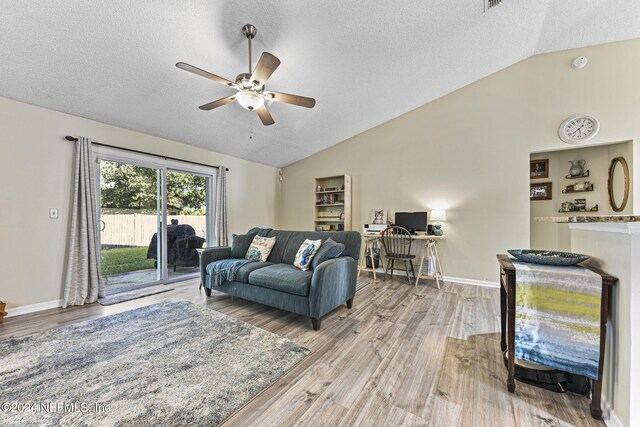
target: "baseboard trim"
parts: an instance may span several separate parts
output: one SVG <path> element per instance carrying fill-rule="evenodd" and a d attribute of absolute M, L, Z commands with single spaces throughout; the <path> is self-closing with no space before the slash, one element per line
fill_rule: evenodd
<path fill-rule="evenodd" d="M 500 286 L 499 282 L 495 282 L 480 280 L 447 276 L 443 276 L 444 281 L 453 282 L 484 287 L 499 288 Z"/>
<path fill-rule="evenodd" d="M 49 309 L 61 307 L 63 303 L 62 299 L 56 300 L 40 303 L 29 305 L 21 306 L 9 309 L 6 309 L 7 314 L 6 318 L 37 312 Z"/>
<path fill-rule="evenodd" d="M 608 427 L 625 427 L 618 417 L 613 409 L 611 404 L 607 401 L 603 399 L 602 402 L 603 416 L 603 420 Z"/>

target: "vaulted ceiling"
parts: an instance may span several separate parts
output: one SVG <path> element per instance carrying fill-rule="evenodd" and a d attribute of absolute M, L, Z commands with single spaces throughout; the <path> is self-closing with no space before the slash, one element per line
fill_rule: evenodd
<path fill-rule="evenodd" d="M 107 2 L 60 0 L 49 2 L 3 0 L 0 9 L 0 95 L 5 97 L 274 166 L 285 166 L 431 101 L 534 54 L 640 37 L 640 2 L 627 0 L 506 0 L 485 13 L 483 0 L 414 0 L 390 1 L 338 0 L 308 1 L 112 0 Z M 175 68 L 175 62 L 184 61 L 232 80 L 247 69 L 247 43 L 240 30 L 245 23 L 253 23 L 259 31 L 254 43 L 254 59 L 267 50 L 283 62 L 268 82 L 268 89 L 316 97 L 317 107 L 309 109 L 274 103 L 269 106 L 276 124 L 265 128 L 254 112 L 248 112 L 235 103 L 205 113 L 197 106 L 233 94 L 229 88 Z"/>

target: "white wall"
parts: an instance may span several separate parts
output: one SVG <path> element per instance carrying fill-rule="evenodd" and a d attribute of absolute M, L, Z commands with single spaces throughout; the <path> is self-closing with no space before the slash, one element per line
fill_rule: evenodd
<path fill-rule="evenodd" d="M 228 167 L 228 208 L 230 232 L 244 232 L 254 226 L 274 226 L 279 192 L 278 169 L 178 143 L 7 99 L 0 98 L 0 202 L 0 300 L 7 302 L 7 309 L 61 299 L 72 187 L 74 144 L 63 139 L 65 135 L 85 136 L 102 143 L 215 165 L 221 164 Z M 48 208 L 60 208 L 60 218 L 56 220 L 48 219 Z"/>
<path fill-rule="evenodd" d="M 447 209 L 448 222 L 444 223 L 445 239 L 439 247 L 445 275 L 480 280 L 498 281 L 498 268 L 495 255 L 508 249 L 529 247 L 529 160 L 531 152 L 552 151 L 567 147 L 557 136 L 558 127 L 565 118 L 578 113 L 588 113 L 600 119 L 602 129 L 590 145 L 632 140 L 638 141 L 640 134 L 640 39 L 536 56 L 510 67 L 285 168 L 282 193 L 283 209 L 277 225 L 282 228 L 311 229 L 313 216 L 311 191 L 314 177 L 345 174 L 353 176 L 353 225 L 356 230 L 367 220 L 371 208 L 384 207 L 392 212 L 443 208 Z M 590 64 L 583 70 L 572 70 L 569 62 L 578 55 L 587 55 Z M 636 184 L 634 202 L 637 213 L 640 199 Z M 636 147 L 634 154 L 637 163 L 640 150 Z M 634 170 L 635 181 L 640 177 L 639 171 Z M 413 82 L 409 78 L 407 91 Z"/>

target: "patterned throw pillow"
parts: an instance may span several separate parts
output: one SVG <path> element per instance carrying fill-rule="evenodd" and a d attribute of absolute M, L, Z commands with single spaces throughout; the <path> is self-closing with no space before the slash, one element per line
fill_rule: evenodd
<path fill-rule="evenodd" d="M 255 236 L 245 256 L 246 259 L 262 262 L 266 262 L 273 247 L 275 243 L 277 237 L 266 238 L 268 237 Z"/>
<path fill-rule="evenodd" d="M 304 271 L 308 270 L 310 268 L 312 260 L 321 245 L 321 240 L 312 240 L 306 239 L 300 247 L 297 253 L 294 261 L 294 265 Z"/>

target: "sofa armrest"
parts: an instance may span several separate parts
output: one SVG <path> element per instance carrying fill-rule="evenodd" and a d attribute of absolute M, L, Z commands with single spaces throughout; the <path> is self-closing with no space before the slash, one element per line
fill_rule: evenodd
<path fill-rule="evenodd" d="M 229 259 L 231 256 L 231 247 L 216 247 L 207 249 L 202 252 L 200 256 L 200 268 L 202 284 L 206 283 L 205 279 L 207 274 L 206 268 L 209 263 L 219 260 L 225 259 Z"/>
<path fill-rule="evenodd" d="M 310 312 L 310 317 L 315 318 L 319 318 L 354 297 L 355 293 L 357 274 L 357 261 L 350 257 L 342 257 L 326 261 L 319 265 L 314 272 L 312 279 L 309 296 Z"/>

